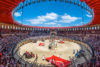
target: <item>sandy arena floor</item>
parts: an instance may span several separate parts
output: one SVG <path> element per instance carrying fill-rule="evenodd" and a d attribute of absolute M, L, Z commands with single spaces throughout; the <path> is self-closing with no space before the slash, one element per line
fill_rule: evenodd
<path fill-rule="evenodd" d="M 79 44 L 73 42 L 65 41 L 64 40 L 64 44 L 58 43 L 58 40 L 56 40 L 57 44 L 57 48 L 56 48 L 52 50 L 48 49 L 49 43 L 50 43 L 49 40 L 45 40 L 44 42 L 40 41 L 37 41 L 37 43 L 33 43 L 31 42 L 24 45 L 20 47 L 17 53 L 19 56 L 23 56 L 23 55 L 26 51 L 30 52 L 34 52 L 33 53 L 38 55 L 38 58 L 37 63 L 42 64 L 49 64 L 47 63 L 49 62 L 45 61 L 42 60 L 44 55 L 45 59 L 47 57 L 52 57 L 50 56 L 55 55 L 64 59 L 69 60 L 69 56 L 72 57 L 76 56 L 75 55 L 74 53 L 73 55 L 73 51 L 74 49 L 76 54 L 77 50 L 80 50 L 81 48 Z M 24 57 L 21 59 L 23 59 L 28 62 L 31 63 L 33 63 L 35 59 L 35 58 L 28 59 Z M 39 46 L 39 43 L 43 43 L 46 45 L 44 46 Z"/>

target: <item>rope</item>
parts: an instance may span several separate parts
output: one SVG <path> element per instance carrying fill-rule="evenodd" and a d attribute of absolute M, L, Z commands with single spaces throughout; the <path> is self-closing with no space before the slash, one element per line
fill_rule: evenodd
<path fill-rule="evenodd" d="M 24 11 L 23 10 L 24 6 L 23 8 L 24 4 L 23 2 L 22 4 L 22 11 L 21 16 L 22 14 L 21 19 L 21 24 L 22 22 L 21 26 L 23 26 L 23 13 Z"/>
<path fill-rule="evenodd" d="M 84 10 L 82 6 L 81 8 L 82 12 L 82 25 L 84 25 L 84 11 L 82 10 Z M 83 6 L 83 3 L 80 4 Z"/>

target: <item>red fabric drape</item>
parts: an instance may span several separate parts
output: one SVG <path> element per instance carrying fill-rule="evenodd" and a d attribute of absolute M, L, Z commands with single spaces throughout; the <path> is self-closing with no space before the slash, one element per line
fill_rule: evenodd
<path fill-rule="evenodd" d="M 59 43 L 64 43 L 64 41 L 60 41 Z"/>
<path fill-rule="evenodd" d="M 57 67 L 67 67 L 70 63 L 70 61 L 63 59 L 53 55 L 53 56 L 46 58 L 47 61 L 50 61 L 51 59 L 51 63 Z"/>
<path fill-rule="evenodd" d="M 39 43 L 39 46 L 44 46 L 44 43 Z"/>

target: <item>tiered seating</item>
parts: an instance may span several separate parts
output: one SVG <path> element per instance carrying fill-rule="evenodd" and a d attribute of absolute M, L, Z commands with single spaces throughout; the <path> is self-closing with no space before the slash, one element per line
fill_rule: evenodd
<path fill-rule="evenodd" d="M 16 67 L 17 65 L 17 67 L 21 65 L 18 61 L 13 58 L 12 53 L 13 52 L 11 52 L 14 46 L 16 46 L 16 44 L 20 42 L 22 40 L 26 38 L 33 37 L 36 35 L 30 35 L 30 34 L 35 34 L 33 32 L 31 33 L 31 31 L 8 31 L 6 32 L 6 30 L 2 30 L 1 32 L 0 41 L 0 50 L 1 54 L 0 59 L 0 67 L 6 66 L 11 67 Z M 78 64 L 78 67 L 84 67 L 82 66 L 87 67 L 100 67 L 100 63 L 99 65 L 100 61 L 100 46 L 99 48 L 100 42 L 100 34 L 95 34 L 88 32 L 90 33 L 86 34 L 83 32 L 83 33 L 80 31 L 78 31 L 77 30 L 77 34 L 73 32 L 70 32 L 73 34 L 69 34 L 65 32 L 61 33 L 58 33 L 59 36 L 65 37 L 69 39 L 82 41 L 87 43 L 93 46 L 94 47 L 95 55 L 91 60 L 90 62 L 83 64 Z M 12 35 L 4 35 L 2 34 L 7 34 L 7 33 L 10 34 L 14 34 Z M 24 33 L 28 33 L 29 34 L 22 35 Z M 16 34 L 21 33 L 18 35 Z M 79 35 L 78 33 L 79 32 Z M 48 36 L 48 33 L 47 34 Z M 39 34 L 38 35 L 39 37 Z M 62 35 L 63 34 L 65 35 Z"/>
<path fill-rule="evenodd" d="M 88 43 L 88 44 L 92 45 L 93 48 L 94 48 L 94 51 L 95 51 L 95 56 L 91 60 L 90 62 L 84 64 L 79 64 L 78 67 L 83 67 L 84 66 L 84 67 L 100 67 L 100 64 L 99 63 L 100 63 L 100 47 L 99 47 L 100 46 L 100 41 L 99 40 L 100 40 L 100 34 L 97 33 L 97 34 L 94 34 L 89 32 L 89 34 L 86 34 L 84 32 L 81 34 L 81 31 L 77 31 L 77 35 L 76 32 L 74 33 L 74 32 L 69 32 L 73 34 L 68 34 L 69 33 L 63 32 L 63 33 L 57 34 L 63 37 L 69 38 L 67 39 L 78 40 L 78 41 L 82 41 L 82 42 Z M 85 32 L 88 32 L 88 31 L 85 31 Z M 62 34 L 64 34 L 63 36 Z M 95 32 L 96 33 L 96 32 Z M 99 32 L 100 33 L 100 32 Z M 84 33 L 84 34 L 83 33 Z"/>

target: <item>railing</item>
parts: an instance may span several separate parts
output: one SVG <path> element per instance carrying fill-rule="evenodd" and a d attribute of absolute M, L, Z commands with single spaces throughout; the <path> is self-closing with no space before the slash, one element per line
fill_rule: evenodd
<path fill-rule="evenodd" d="M 8 24 L 0 23 L 0 29 L 13 30 L 20 30 L 24 31 L 25 30 L 30 31 L 34 30 L 41 31 L 50 31 L 52 29 L 48 28 L 44 28 L 46 27 L 42 28 L 33 27 L 35 28 L 31 27 L 29 27 L 16 25 Z M 60 31 L 85 31 L 94 30 L 92 31 L 96 30 L 100 30 L 100 24 L 96 25 L 88 26 L 81 27 L 69 28 L 58 28 L 56 29 L 55 27 L 55 30 Z"/>

